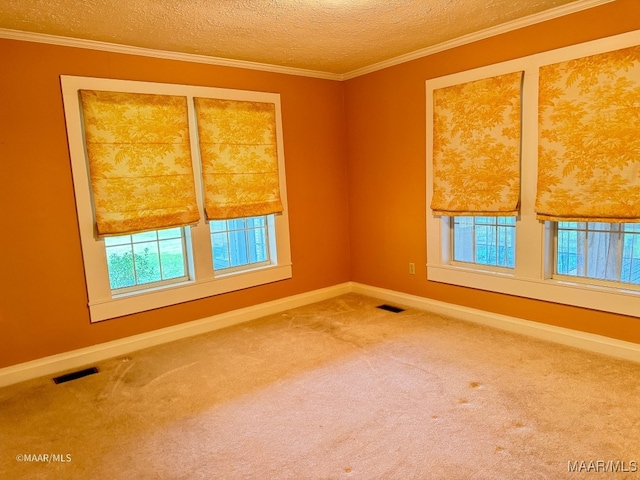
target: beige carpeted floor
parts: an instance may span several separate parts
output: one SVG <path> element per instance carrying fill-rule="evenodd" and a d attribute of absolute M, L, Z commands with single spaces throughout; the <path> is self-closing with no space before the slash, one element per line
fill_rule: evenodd
<path fill-rule="evenodd" d="M 0 389 L 0 479 L 489 479 L 640 478 L 640 430 L 640 365 L 601 356 L 415 310 L 394 314 L 374 307 L 383 302 L 352 294 L 222 330 L 153 348 L 98 364 L 100 373 L 56 386 L 49 377 Z"/>

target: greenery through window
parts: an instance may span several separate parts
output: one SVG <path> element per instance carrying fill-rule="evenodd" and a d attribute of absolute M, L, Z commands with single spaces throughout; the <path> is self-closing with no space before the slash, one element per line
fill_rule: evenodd
<path fill-rule="evenodd" d="M 187 273 L 184 234 L 183 228 L 173 228 L 126 235 L 106 237 L 105 242 L 110 284 L 112 290 L 134 290 L 139 286 L 149 287 L 158 284 L 171 283 L 187 279 Z"/>

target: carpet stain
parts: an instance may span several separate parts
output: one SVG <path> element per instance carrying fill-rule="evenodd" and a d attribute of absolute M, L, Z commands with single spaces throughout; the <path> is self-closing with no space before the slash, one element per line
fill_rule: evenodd
<path fill-rule="evenodd" d="M 244 325 L 229 328 L 98 364 L 103 374 L 55 388 L 42 379 L 0 389 L 0 452 L 68 452 L 74 457 L 71 463 L 25 465 L 6 453 L 0 457 L 0 478 L 89 478 L 97 480 L 116 478 L 274 478 L 342 479 L 361 478 L 453 479 L 460 478 L 567 478 L 567 460 L 609 455 L 630 459 L 640 450 L 637 428 L 640 423 L 640 370 L 637 365 L 478 327 L 469 332 L 469 325 L 423 313 L 410 322 L 388 313 L 369 313 L 378 300 L 363 301 L 356 294 L 346 297 L 357 313 L 333 316 L 347 306 L 330 301 Z M 358 468 L 345 464 L 340 471 L 340 462 L 351 457 Z M 353 344 L 334 341 L 330 333 Z M 365 346 L 360 350 L 350 347 L 357 342 Z"/>
<path fill-rule="evenodd" d="M 194 362 L 174 368 L 159 375 L 142 387 L 148 387 L 153 385 L 157 383 L 167 377 L 177 372 L 182 370 L 187 369 L 199 363 L 200 362 Z"/>

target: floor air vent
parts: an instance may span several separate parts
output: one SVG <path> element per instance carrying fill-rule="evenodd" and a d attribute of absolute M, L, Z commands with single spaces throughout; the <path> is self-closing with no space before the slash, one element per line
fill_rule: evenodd
<path fill-rule="evenodd" d="M 98 373 L 98 368 L 94 367 L 89 368 L 70 373 L 53 378 L 54 384 L 59 384 L 67 382 L 81 378 L 90 375 Z"/>
<path fill-rule="evenodd" d="M 395 313 L 399 313 L 404 311 L 404 309 L 386 304 L 385 304 L 375 307 L 377 308 L 391 312 Z"/>

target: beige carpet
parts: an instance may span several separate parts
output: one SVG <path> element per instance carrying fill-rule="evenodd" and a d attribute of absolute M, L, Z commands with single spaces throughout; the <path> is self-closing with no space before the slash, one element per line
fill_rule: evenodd
<path fill-rule="evenodd" d="M 489 479 L 640 478 L 635 461 L 640 463 L 640 365 L 617 360 L 411 309 L 395 314 L 374 307 L 382 302 L 352 294 L 230 328 L 150 349 L 99 364 L 100 373 L 56 386 L 48 377 L 0 389 L 0 479 Z"/>

